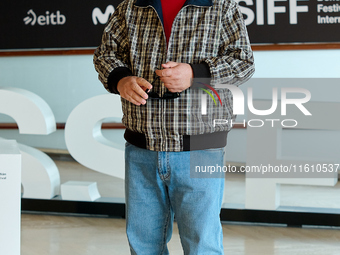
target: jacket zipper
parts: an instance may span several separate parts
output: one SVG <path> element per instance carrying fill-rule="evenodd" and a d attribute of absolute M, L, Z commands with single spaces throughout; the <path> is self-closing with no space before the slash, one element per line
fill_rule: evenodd
<path fill-rule="evenodd" d="M 162 138 L 164 141 L 162 141 L 160 148 L 165 151 L 166 149 L 166 145 L 164 138 L 165 140 L 165 131 L 163 127 L 164 127 L 165 122 L 163 118 L 161 118 L 161 124 L 160 128 L 162 133 Z M 162 24 L 163 37 L 165 48 L 164 46 L 163 50 L 166 55 L 166 60 L 167 58 L 167 44 L 165 34 L 164 27 Z M 162 116 L 164 116 L 165 112 L 165 107 L 164 100 L 158 100 L 160 101 L 161 109 Z M 160 23 L 162 23 L 159 15 L 155 8 L 152 6 L 150 5 L 146 7 L 138 7 L 141 8 L 146 8 L 150 7 L 153 9 L 157 16 Z M 163 89 L 162 88 L 161 91 L 161 97 L 164 93 Z"/>
<path fill-rule="evenodd" d="M 166 151 L 166 136 L 164 126 L 165 122 L 163 118 L 161 118 L 161 127 L 162 137 L 164 140 L 161 145 L 162 150 L 165 151 Z M 173 32 L 173 25 L 176 20 L 178 17 L 178 15 L 181 11 L 189 6 L 199 7 L 203 7 L 201 6 L 195 5 L 189 4 L 191 5 L 187 5 L 180 9 L 175 18 L 172 25 L 171 32 L 169 39 L 169 46 L 170 44 Z M 163 37 L 165 48 L 166 49 L 163 49 L 166 55 L 165 61 L 166 59 L 167 61 L 169 53 L 168 55 L 169 48 L 168 47 L 166 38 L 163 24 L 162 25 Z M 166 109 L 165 106 L 165 100 L 160 100 L 161 106 L 161 111 L 164 117 Z M 154 7 L 150 5 L 147 7 L 139 7 L 142 8 L 146 8 L 151 7 L 157 15 L 159 22 L 162 22 L 158 13 Z M 161 91 L 161 92 L 163 95 L 165 91 Z"/>

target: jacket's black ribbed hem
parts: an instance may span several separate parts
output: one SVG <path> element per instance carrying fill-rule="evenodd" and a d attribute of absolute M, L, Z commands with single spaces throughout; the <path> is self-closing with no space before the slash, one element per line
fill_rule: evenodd
<path fill-rule="evenodd" d="M 129 68 L 125 67 L 118 67 L 111 72 L 108 78 L 108 87 L 111 93 L 118 94 L 119 94 L 117 87 L 118 82 L 123 78 L 128 76 L 132 76 L 132 72 Z"/>
<path fill-rule="evenodd" d="M 129 143 L 136 146 L 141 148 L 146 149 L 146 138 L 144 134 L 132 131 L 128 129 L 126 129 L 124 135 L 125 140 Z"/>
<path fill-rule="evenodd" d="M 227 137 L 228 131 L 222 131 L 220 132 L 210 133 L 199 135 L 183 135 L 183 151 L 203 150 L 206 149 L 221 148 L 226 146 L 227 142 Z M 140 148 L 147 149 L 146 142 L 146 138 L 144 134 L 136 132 L 126 129 L 125 132 L 124 137 L 127 142 Z"/>

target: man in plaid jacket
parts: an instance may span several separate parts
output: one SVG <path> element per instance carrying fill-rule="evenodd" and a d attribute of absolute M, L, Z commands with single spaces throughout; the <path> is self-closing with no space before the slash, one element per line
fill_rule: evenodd
<path fill-rule="evenodd" d="M 223 254 L 222 230 L 219 218 L 224 186 L 224 178 L 193 178 L 190 174 L 194 166 L 223 166 L 224 149 L 228 132 L 231 128 L 230 122 L 234 117 L 232 111 L 232 93 L 226 89 L 214 90 L 214 84 L 226 83 L 238 86 L 250 78 L 254 71 L 254 60 L 243 18 L 238 6 L 233 0 L 126 0 L 120 4 L 110 19 L 104 31 L 101 45 L 97 49 L 94 56 L 94 63 L 100 80 L 109 92 L 120 94 L 123 108 L 123 122 L 126 127 L 125 137 L 126 141 L 126 200 L 127 234 L 132 254 L 168 254 L 167 243 L 171 237 L 173 219 L 175 214 L 184 254 Z M 202 114 L 202 95 L 210 87 L 220 98 L 220 105 L 215 105 L 212 98 L 207 99 L 206 114 Z M 215 125 L 214 119 L 227 119 L 226 125 Z M 211 83 L 206 84 L 207 78 Z"/>

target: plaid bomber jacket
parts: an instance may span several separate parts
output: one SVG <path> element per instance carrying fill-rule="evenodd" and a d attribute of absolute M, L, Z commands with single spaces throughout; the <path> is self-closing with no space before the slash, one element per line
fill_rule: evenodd
<path fill-rule="evenodd" d="M 193 85 L 188 89 L 182 92 L 178 98 L 174 99 L 162 100 L 149 98 L 145 105 L 137 106 L 122 98 L 123 123 L 126 127 L 125 138 L 131 144 L 154 151 L 182 151 L 225 147 L 227 134 L 231 127 L 230 122 L 234 117 L 232 111 L 232 93 L 226 89 L 215 89 L 221 100 L 218 105 L 212 97 L 206 97 L 206 113 L 202 113 L 202 96 L 208 89 L 194 84 L 204 84 L 208 81 L 212 88 L 217 83 L 226 83 L 238 86 L 250 78 L 254 72 L 254 60 L 247 32 L 242 15 L 237 4 L 232 0 L 187 0 L 177 15 L 173 23 L 168 44 L 164 34 L 161 0 L 125 0 L 118 6 L 105 28 L 101 44 L 96 50 L 94 56 L 94 64 L 99 75 L 99 79 L 109 92 L 118 94 L 117 83 L 121 78 L 132 75 L 144 78 L 154 85 L 152 90 L 162 96 L 168 89 L 156 78 L 155 70 L 160 69 L 162 64 L 171 61 L 190 64 L 193 70 L 194 76 Z M 215 119 L 229 120 L 222 124 L 216 125 Z"/>

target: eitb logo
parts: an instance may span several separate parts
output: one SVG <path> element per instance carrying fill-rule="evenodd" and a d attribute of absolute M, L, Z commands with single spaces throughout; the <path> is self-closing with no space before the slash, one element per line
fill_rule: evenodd
<path fill-rule="evenodd" d="M 43 14 L 39 15 L 36 14 L 33 9 L 31 9 L 27 12 L 27 16 L 23 19 L 25 25 L 29 25 L 33 26 L 37 24 L 41 26 L 56 25 L 64 25 L 66 22 L 66 16 L 64 15 L 58 10 L 54 13 L 54 12 L 47 11 Z"/>

